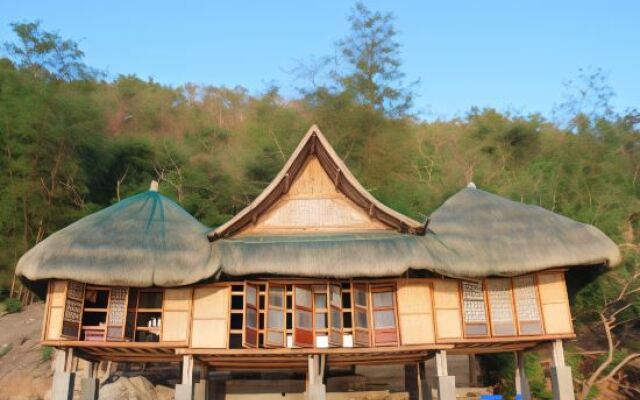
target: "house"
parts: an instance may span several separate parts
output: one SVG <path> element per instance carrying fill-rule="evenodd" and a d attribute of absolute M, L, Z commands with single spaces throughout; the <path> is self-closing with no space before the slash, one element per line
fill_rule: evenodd
<path fill-rule="evenodd" d="M 440 399 L 455 398 L 455 377 L 448 374 L 447 355 L 514 352 L 518 361 L 518 389 L 527 399 L 528 393 L 521 352 L 544 343 L 553 346 L 554 364 L 552 371 L 556 399 L 573 399 L 571 371 L 564 363 L 563 340 L 574 338 L 565 279 L 566 269 L 619 263 L 619 248 L 597 228 L 568 219 L 539 207 L 517 203 L 469 186 L 450 198 L 425 221 L 417 221 L 387 207 L 368 193 L 347 168 L 317 127 L 312 127 L 270 185 L 247 207 L 214 231 L 206 228 L 176 204 L 157 192 L 157 186 L 80 220 L 55 233 L 25 254 L 18 263 L 17 273 L 28 287 L 47 298 L 42 343 L 58 349 L 53 398 L 67 398 L 74 375 L 73 358 L 95 361 L 182 363 L 182 382 L 176 386 L 176 399 L 201 398 L 209 371 L 298 370 L 306 372 L 306 394 L 308 399 L 325 399 L 325 371 L 330 368 L 363 364 L 401 364 L 413 367 L 420 398 L 429 396 L 424 360 L 435 356 L 437 369 L 434 384 Z M 98 388 L 91 374 L 83 379 L 83 395 L 93 399 Z M 200 380 L 194 385 L 194 365 Z"/>

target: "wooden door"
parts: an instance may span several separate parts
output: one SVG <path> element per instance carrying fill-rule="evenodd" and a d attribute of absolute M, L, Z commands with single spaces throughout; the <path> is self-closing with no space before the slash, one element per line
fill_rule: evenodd
<path fill-rule="evenodd" d="M 68 339 L 77 340 L 79 339 L 81 328 L 83 306 L 84 302 L 85 284 L 83 283 L 73 281 L 69 281 L 66 294 L 66 298 L 61 337 Z"/>
<path fill-rule="evenodd" d="M 294 330 L 293 341 L 295 346 L 302 347 L 314 347 L 313 322 L 313 297 L 311 287 L 308 285 L 294 285 Z"/>
<path fill-rule="evenodd" d="M 243 346 L 254 348 L 258 346 L 259 313 L 258 285 L 256 284 L 247 282 L 245 285 L 244 301 L 244 315 Z"/>
<path fill-rule="evenodd" d="M 343 343 L 342 297 L 341 289 L 339 285 L 335 284 L 329 284 L 329 336 L 328 341 L 330 346 L 335 347 L 341 347 Z"/>
<path fill-rule="evenodd" d="M 352 288 L 353 318 L 353 342 L 355 347 L 370 347 L 370 330 L 369 315 L 370 309 L 369 305 L 368 284 L 364 283 L 353 283 Z"/>
<path fill-rule="evenodd" d="M 267 299 L 266 306 L 267 310 L 266 317 L 266 331 L 264 341 L 266 347 L 286 347 L 286 286 L 282 284 L 268 283 L 267 290 Z"/>
<path fill-rule="evenodd" d="M 398 334 L 396 312 L 396 303 L 394 286 L 391 284 L 386 284 L 382 285 L 371 285 L 371 296 L 374 346 L 398 346 Z"/>

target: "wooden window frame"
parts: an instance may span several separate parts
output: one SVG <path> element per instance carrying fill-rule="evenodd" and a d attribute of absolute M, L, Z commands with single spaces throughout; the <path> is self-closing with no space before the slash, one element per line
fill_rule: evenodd
<path fill-rule="evenodd" d="M 488 305 L 488 296 L 486 290 L 486 286 L 483 281 L 478 282 L 466 280 L 466 282 L 479 283 L 483 298 L 482 301 L 485 313 L 485 322 L 466 322 L 465 305 L 465 293 L 463 285 L 465 281 L 461 280 L 458 285 L 459 289 L 459 294 L 462 325 L 462 330 L 463 338 L 487 338 L 492 336 L 491 325 L 491 317 Z M 483 326 L 487 329 L 485 334 L 472 335 L 468 334 L 467 329 L 468 326 Z M 480 300 L 472 300 L 476 302 Z"/>
<path fill-rule="evenodd" d="M 497 337 L 502 338 L 518 336 L 519 332 L 518 319 L 516 314 L 515 301 L 515 294 L 513 290 L 513 282 L 511 278 L 488 278 L 483 281 L 484 289 L 486 296 L 485 300 L 486 306 L 485 306 L 488 310 L 488 316 L 491 328 L 490 332 L 492 337 Z M 491 303 L 490 292 L 488 282 L 492 280 L 505 280 L 508 284 L 508 292 L 510 296 L 510 300 L 509 303 L 512 317 L 511 321 L 513 329 L 513 334 L 498 334 L 495 328 Z"/>
<path fill-rule="evenodd" d="M 244 283 L 244 295 L 243 318 L 242 341 L 243 347 L 252 348 L 259 348 L 259 338 L 260 328 L 259 324 L 260 320 L 260 315 L 259 311 L 260 307 L 260 290 L 259 283 L 248 281 Z M 248 320 L 249 322 L 248 310 L 251 309 L 255 312 L 255 323 L 253 328 L 249 326 Z M 251 304 L 249 301 L 248 290 L 251 286 L 255 291 L 255 304 Z"/>
<path fill-rule="evenodd" d="M 351 282 L 351 301 L 352 329 L 353 347 L 371 347 L 372 342 L 371 333 L 371 306 L 369 292 L 369 284 L 366 282 Z M 357 321 L 357 312 L 359 311 L 365 313 L 366 319 L 366 328 L 359 327 Z M 366 305 L 358 305 L 356 301 L 356 291 L 363 291 Z M 366 337 L 366 342 L 357 339 Z M 361 335 L 358 334 L 359 331 Z"/>
<path fill-rule="evenodd" d="M 315 348 L 315 331 L 314 326 L 315 322 L 314 309 L 314 299 L 312 285 L 310 284 L 294 284 L 293 287 L 292 309 L 293 313 L 292 317 L 293 341 L 294 346 L 305 348 Z M 297 314 L 298 310 L 310 314 L 311 318 L 311 324 L 309 329 L 298 327 Z M 310 306 L 299 305 L 296 293 L 298 288 L 305 290 L 309 293 L 310 302 Z"/>
<path fill-rule="evenodd" d="M 391 282 L 387 283 L 381 283 L 369 284 L 370 318 L 370 325 L 372 333 L 372 339 L 371 347 L 395 347 L 399 346 L 399 321 L 397 311 L 397 292 L 395 282 Z M 393 311 L 394 327 L 376 328 L 375 313 L 382 311 Z M 374 293 L 383 293 L 386 292 L 391 292 L 392 305 L 377 307 L 373 301 Z M 387 335 L 393 338 L 392 340 L 384 339 Z"/>
<path fill-rule="evenodd" d="M 265 315 L 264 338 L 263 342 L 265 348 L 283 348 L 287 346 L 287 288 L 286 284 L 267 282 L 266 290 L 265 307 L 266 310 Z M 283 323 L 281 328 L 271 328 L 269 325 L 269 315 L 273 312 L 282 312 Z M 270 301 L 271 295 L 271 290 L 274 288 L 282 289 L 282 307 L 272 305 Z M 282 334 L 282 343 L 272 343 L 268 340 L 270 331 Z"/>
<path fill-rule="evenodd" d="M 327 284 L 327 313 L 328 321 L 327 319 L 328 331 L 328 343 L 330 347 L 343 347 L 344 326 L 342 300 L 342 289 L 340 283 L 334 283 L 336 282 Z M 335 328 L 333 315 L 334 311 L 339 315 L 339 328 Z M 333 289 L 337 287 L 338 299 L 338 304 L 333 304 Z"/>
<path fill-rule="evenodd" d="M 526 320 L 522 321 L 518 313 L 518 306 L 515 287 L 515 278 L 510 279 L 512 288 L 517 332 L 518 336 L 546 336 L 545 327 L 544 315 L 541 302 L 541 298 L 539 290 L 538 274 L 527 274 L 522 276 L 531 277 L 532 284 L 531 284 L 535 298 L 535 305 L 537 308 L 538 320 Z M 538 322 L 540 329 L 538 333 L 522 333 L 521 322 Z"/>

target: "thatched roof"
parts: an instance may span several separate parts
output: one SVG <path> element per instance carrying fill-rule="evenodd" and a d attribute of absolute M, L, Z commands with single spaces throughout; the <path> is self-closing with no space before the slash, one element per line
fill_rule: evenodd
<path fill-rule="evenodd" d="M 317 158 L 324 169 L 334 182 L 337 189 L 358 206 L 367 212 L 371 217 L 396 230 L 416 234 L 424 234 L 426 227 L 425 223 L 421 223 L 390 208 L 376 199 L 361 185 L 341 159 L 317 126 L 313 125 L 302 139 L 279 173 L 254 201 L 228 221 L 209 233 L 209 238 L 213 240 L 221 238 L 231 237 L 256 220 L 270 208 L 279 198 L 287 193 L 291 184 L 301 171 L 307 159 L 313 156 Z"/>
<path fill-rule="evenodd" d="M 593 226 L 575 221 L 540 207 L 517 202 L 474 188 L 466 188 L 451 197 L 431 215 L 429 229 L 449 250 L 442 258 L 446 260 L 444 266 L 436 266 L 436 270 L 446 275 L 473 277 L 496 275 L 514 275 L 556 267 L 600 264 L 617 265 L 621 258 L 617 245 L 602 232 Z"/>
<path fill-rule="evenodd" d="M 432 214 L 428 227 L 385 206 L 363 188 L 336 154 L 317 127 L 313 125 L 283 169 L 262 194 L 232 219 L 207 235 L 207 229 L 175 203 L 152 190 L 129 198 L 78 221 L 54 234 L 34 247 L 20 259 L 15 273 L 28 283 L 54 278 L 75 280 L 96 284 L 142 287 L 153 286 L 181 286 L 216 277 L 221 273 L 231 276 L 254 275 L 275 275 L 340 278 L 398 276 L 410 269 L 425 270 L 451 277 L 468 278 L 517 275 L 550 268 L 597 264 L 616 265 L 621 259 L 616 244 L 595 227 L 577 222 L 539 207 L 516 202 L 473 188 L 464 189 L 449 199 Z M 370 218 L 381 222 L 384 229 L 373 229 L 367 232 L 344 231 L 339 233 L 312 229 L 304 233 L 277 234 L 251 233 L 246 229 L 288 192 L 292 183 L 310 157 L 317 158 L 339 192 L 343 194 Z"/>
<path fill-rule="evenodd" d="M 151 190 L 130 197 L 100 211 L 83 218 L 48 237 L 25 254 L 18 263 L 15 273 L 24 280 L 31 281 L 51 279 L 71 279 L 93 284 L 118 285 L 137 287 L 160 286 L 179 286 L 193 283 L 209 277 L 217 273 L 210 262 L 211 247 L 206 235 L 208 228 L 200 223 L 178 205 L 155 191 Z"/>
<path fill-rule="evenodd" d="M 248 235 L 219 240 L 213 243 L 213 251 L 222 273 L 233 276 L 261 274 L 333 278 L 398 276 L 410 269 L 431 271 L 437 274 L 461 278 L 479 278 L 489 276 L 513 276 L 556 267 L 602 264 L 616 265 L 620 260 L 620 253 L 615 243 L 595 227 L 577 222 L 539 207 L 519 203 L 476 189 L 467 188 L 457 193 L 432 214 L 428 232 L 422 236 L 394 232 L 380 233 L 275 235 Z"/>

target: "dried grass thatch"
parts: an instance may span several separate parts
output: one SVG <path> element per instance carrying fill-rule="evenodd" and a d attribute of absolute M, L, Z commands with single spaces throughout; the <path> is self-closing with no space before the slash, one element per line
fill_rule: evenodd
<path fill-rule="evenodd" d="M 478 278 L 488 276 L 512 276 L 555 267 L 600 264 L 616 265 L 620 260 L 620 253 L 615 243 L 595 227 L 577 222 L 539 207 L 522 204 L 479 190 L 469 188 L 461 191 L 446 202 L 433 214 L 427 234 L 423 236 L 400 234 L 395 232 L 383 233 L 338 234 L 279 236 L 244 236 L 220 240 L 212 244 L 223 274 L 235 276 L 259 274 L 337 278 L 399 276 L 409 269 L 428 270 L 441 275 L 463 278 Z"/>
<path fill-rule="evenodd" d="M 444 270 L 438 267 L 439 272 L 460 276 L 475 277 L 494 275 L 514 275 L 556 267 L 600 264 L 617 265 L 621 258 L 617 245 L 602 232 L 593 226 L 575 221 L 540 207 L 516 202 L 475 188 L 466 188 L 454 195 L 432 214 L 429 228 L 448 249 Z"/>
<path fill-rule="evenodd" d="M 149 191 L 128 198 L 84 218 L 53 234 L 30 250 L 19 260 L 16 270 L 18 276 L 29 281 L 43 280 L 52 278 L 69 279 L 95 284 L 131 286 L 136 287 L 161 286 L 177 286 L 191 284 L 216 274 L 215 265 L 210 263 L 211 247 L 206 236 L 208 229 L 173 201 L 154 191 Z"/>
<path fill-rule="evenodd" d="M 431 271 L 441 275 L 463 278 L 478 278 L 488 276 L 512 276 L 555 267 L 600 264 L 616 265 L 621 259 L 616 244 L 595 227 L 574 221 L 539 207 L 522 204 L 476 189 L 467 188 L 445 202 L 432 216 L 428 232 L 424 235 L 403 234 L 393 231 L 352 233 L 281 235 L 241 235 L 208 243 L 207 229 L 172 201 L 152 191 L 136 195 L 99 212 L 84 218 L 52 235 L 24 255 L 18 263 L 17 274 L 30 281 L 44 280 L 52 278 L 76 280 L 96 284 L 142 287 L 149 286 L 181 286 L 216 277 L 220 273 L 231 276 L 256 275 L 272 275 L 339 278 L 399 276 L 410 269 Z"/>

